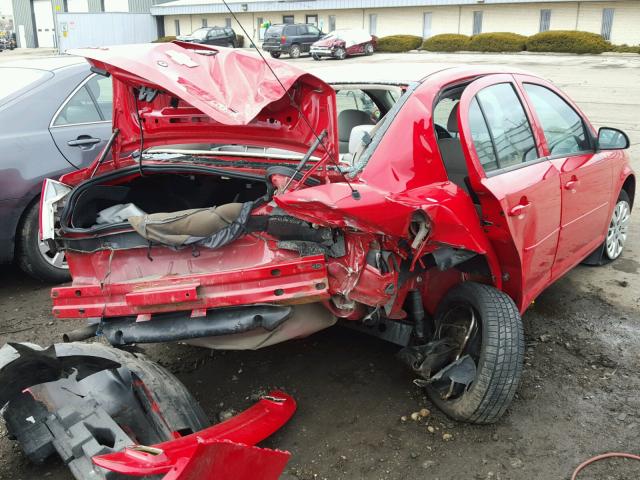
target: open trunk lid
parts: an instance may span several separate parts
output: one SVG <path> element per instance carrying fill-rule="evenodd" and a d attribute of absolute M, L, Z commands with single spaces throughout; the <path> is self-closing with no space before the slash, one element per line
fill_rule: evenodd
<path fill-rule="evenodd" d="M 131 45 L 75 50 L 70 53 L 86 57 L 95 72 L 112 75 L 114 92 L 113 127 L 120 131 L 113 148 L 115 169 L 119 166 L 119 159 L 141 147 L 141 123 L 145 149 L 156 146 L 177 144 L 210 143 L 252 145 L 283 149 L 303 153 L 309 148 L 318 133 L 326 129 L 328 134 L 323 144 L 333 155 L 337 155 L 337 125 L 335 107 L 335 93 L 331 87 L 317 78 L 289 64 L 273 60 L 264 60 L 253 52 L 182 42 L 167 43 Z"/>

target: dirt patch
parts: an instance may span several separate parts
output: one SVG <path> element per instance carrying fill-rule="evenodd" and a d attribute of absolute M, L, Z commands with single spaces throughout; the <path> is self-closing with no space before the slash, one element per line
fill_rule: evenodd
<path fill-rule="evenodd" d="M 258 394 L 272 388 L 281 388 L 294 395 L 300 406 L 292 421 L 264 445 L 290 450 L 293 454 L 285 479 L 323 479 L 383 478 L 496 479 L 567 478 L 573 467 L 591 455 L 609 450 L 637 452 L 637 439 L 640 432 L 640 381 L 637 375 L 640 364 L 640 318 L 637 311 L 608 303 L 603 292 L 585 291 L 568 276 L 547 290 L 524 316 L 527 345 L 525 370 L 519 393 L 506 417 L 498 425 L 481 427 L 456 423 L 443 416 L 411 382 L 413 376 L 393 357 L 398 349 L 390 344 L 337 327 L 308 338 L 254 352 L 215 352 L 183 345 L 158 345 L 145 348 L 148 354 L 174 372 L 189 387 L 212 420 L 228 409 L 240 410 L 250 405 Z M 58 322 L 50 326 L 48 287 L 33 282 L 12 269 L 0 276 L 0 316 L 3 330 L 22 330 L 0 336 L 0 340 L 26 340 L 47 344 L 78 323 Z M 72 478 L 58 460 L 36 467 L 26 461 L 14 444 L 3 435 L 0 441 L 0 478 L 35 478 L 45 475 L 54 480 Z M 640 466 L 630 461 L 611 461 L 588 470 L 581 479 L 638 479 Z M 431 410 L 428 416 L 413 422 L 409 416 L 423 408 Z"/>

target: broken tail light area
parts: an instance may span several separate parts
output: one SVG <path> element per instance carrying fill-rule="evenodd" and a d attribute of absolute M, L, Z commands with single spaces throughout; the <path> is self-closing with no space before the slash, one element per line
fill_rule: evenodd
<path fill-rule="evenodd" d="M 113 471 L 135 476 L 164 475 L 165 480 L 248 479 L 277 479 L 291 456 L 288 452 L 258 448 L 255 444 L 265 439 L 284 425 L 292 416 L 296 408 L 295 401 L 285 393 L 273 392 L 242 413 L 212 427 L 201 408 L 182 383 L 162 367 L 149 361 L 143 356 L 97 344 L 70 343 L 53 345 L 46 349 L 30 344 L 8 344 L 0 349 L 0 406 L 9 434 L 17 440 L 29 460 L 35 463 L 43 463 L 53 455 L 58 455 L 77 480 L 92 478 L 105 480 L 115 478 Z"/>
<path fill-rule="evenodd" d="M 71 187 L 57 181 L 49 179 L 44 179 L 40 200 L 39 233 L 41 241 L 54 240 L 56 224 L 58 220 L 58 211 L 62 206 L 62 201 L 71 191 Z"/>

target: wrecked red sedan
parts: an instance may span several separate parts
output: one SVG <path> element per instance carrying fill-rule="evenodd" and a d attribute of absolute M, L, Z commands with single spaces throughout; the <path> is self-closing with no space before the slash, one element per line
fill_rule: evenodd
<path fill-rule="evenodd" d="M 335 88 L 288 64 L 260 58 L 246 52 L 176 42 L 81 51 L 96 73 L 113 77 L 115 129 L 107 148 L 91 167 L 44 183 L 41 210 L 41 235 L 65 249 L 74 284 L 52 289 L 55 318 L 88 318 L 87 328 L 69 335 L 76 339 L 100 334 L 113 345 L 179 341 L 220 349 L 255 349 L 315 332 L 339 322 L 401 345 L 400 357 L 411 367 L 434 402 L 453 419 L 479 423 L 494 423 L 506 410 L 515 393 L 522 368 L 524 341 L 520 315 L 542 290 L 581 261 L 597 264 L 616 259 L 623 250 L 636 182 L 625 151 L 629 141 L 623 132 L 608 127 L 596 131 L 574 103 L 549 82 L 534 76 L 498 68 L 455 68 L 426 72 L 420 80 L 400 84 L 401 96 L 386 110 L 372 94 L 382 116 L 374 126 L 351 115 L 338 126 Z M 376 91 L 390 90 L 391 84 L 362 81 L 359 86 Z M 350 133 L 348 152 L 339 153 L 339 131 Z"/>
<path fill-rule="evenodd" d="M 347 56 L 360 55 L 372 55 L 377 45 L 377 37 L 365 31 L 356 29 L 345 29 L 332 31 L 311 45 L 310 50 L 310 54 L 314 60 L 320 60 L 325 57 L 330 58 L 335 58 L 339 60 L 344 60 Z"/>

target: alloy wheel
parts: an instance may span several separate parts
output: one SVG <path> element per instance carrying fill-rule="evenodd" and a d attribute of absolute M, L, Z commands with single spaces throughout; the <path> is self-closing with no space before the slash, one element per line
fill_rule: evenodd
<path fill-rule="evenodd" d="M 68 264 L 67 264 L 64 252 L 51 247 L 48 242 L 44 241 L 38 241 L 38 248 L 43 258 L 46 262 L 54 267 L 65 270 L 68 269 Z"/>
<path fill-rule="evenodd" d="M 607 234 L 605 246 L 606 255 L 611 261 L 616 259 L 622 254 L 627 237 L 627 233 L 630 216 L 630 204 L 625 200 L 619 200 L 615 207 Z"/>

